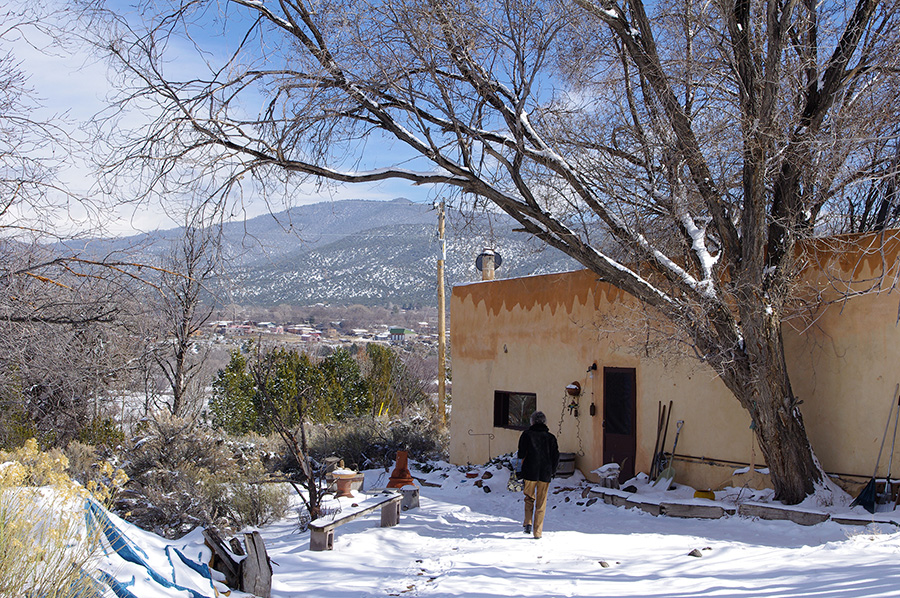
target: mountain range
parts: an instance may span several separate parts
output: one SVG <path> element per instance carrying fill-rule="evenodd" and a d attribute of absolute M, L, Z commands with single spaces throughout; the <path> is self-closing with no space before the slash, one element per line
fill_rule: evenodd
<path fill-rule="evenodd" d="M 227 275 L 233 303 L 266 306 L 283 304 L 392 305 L 415 307 L 434 304 L 436 296 L 436 266 L 440 251 L 436 208 L 400 198 L 390 201 L 354 200 L 330 201 L 295 207 L 290 210 L 226 224 L 223 231 Z M 454 285 L 481 279 L 474 262 L 486 246 L 501 254 L 502 264 L 497 272 L 498 279 L 575 269 L 580 265 L 560 252 L 544 246 L 524 233 L 513 232 L 515 222 L 505 215 L 464 213 L 447 209 L 445 279 L 448 291 Z M 137 260 L 157 261 L 181 235 L 179 228 L 116 239 L 94 240 L 79 248 L 96 254 L 127 251 Z"/>

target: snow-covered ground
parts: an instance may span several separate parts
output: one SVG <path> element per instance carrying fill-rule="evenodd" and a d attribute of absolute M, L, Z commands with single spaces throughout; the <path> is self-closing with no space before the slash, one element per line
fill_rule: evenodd
<path fill-rule="evenodd" d="M 887 523 L 848 527 L 830 521 L 809 528 L 785 521 L 768 521 L 731 517 L 711 521 L 662 517 L 582 499 L 582 490 L 590 485 L 578 476 L 553 481 L 542 540 L 523 533 L 521 523 L 523 506 L 521 494 L 507 491 L 508 473 L 491 467 L 477 469 L 495 474 L 482 483 L 492 491 L 486 492 L 454 467 L 414 476 L 442 486 L 421 486 L 421 507 L 404 512 L 397 527 L 379 528 L 377 512 L 336 528 L 333 552 L 310 552 L 308 533 L 299 533 L 294 518 L 261 529 L 274 565 L 273 598 L 303 597 L 332 598 L 403 596 L 456 597 L 544 596 L 689 597 L 900 597 L 900 530 Z M 366 488 L 385 485 L 384 472 L 367 472 Z M 688 555 L 697 548 L 702 556 Z"/>

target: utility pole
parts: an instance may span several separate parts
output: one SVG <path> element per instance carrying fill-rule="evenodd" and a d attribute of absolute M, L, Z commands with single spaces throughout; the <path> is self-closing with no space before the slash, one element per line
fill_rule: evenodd
<path fill-rule="evenodd" d="M 446 257 L 445 226 L 445 203 L 442 199 L 439 205 L 438 221 L 439 235 L 441 253 L 437 262 L 438 296 L 438 397 L 439 422 L 442 426 L 446 424 L 446 335 L 444 265 Z"/>

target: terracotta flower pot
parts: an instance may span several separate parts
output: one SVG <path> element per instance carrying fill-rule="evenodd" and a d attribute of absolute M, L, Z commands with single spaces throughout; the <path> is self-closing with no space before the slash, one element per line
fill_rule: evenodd
<path fill-rule="evenodd" d="M 332 474 L 335 480 L 337 489 L 335 496 L 336 498 L 345 497 L 352 498 L 353 496 L 351 488 L 353 480 L 357 476 L 357 472 L 350 470 L 335 470 Z"/>

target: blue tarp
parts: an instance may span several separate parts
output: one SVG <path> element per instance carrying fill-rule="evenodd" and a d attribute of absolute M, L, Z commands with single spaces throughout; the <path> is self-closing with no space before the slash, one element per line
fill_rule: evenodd
<path fill-rule="evenodd" d="M 107 510 L 92 499 L 87 499 L 85 505 L 85 514 L 88 530 L 100 530 L 107 541 L 111 551 L 123 560 L 138 566 L 146 572 L 148 578 L 163 588 L 172 590 L 180 596 L 189 596 L 189 598 L 209 598 L 217 595 L 208 565 L 188 558 L 183 552 L 172 546 L 165 547 L 165 557 L 172 571 L 168 577 L 155 570 L 150 564 L 147 552 L 129 538 L 116 524 L 110 516 Z M 109 586 L 118 598 L 139 598 L 130 589 L 135 583 L 134 576 L 128 583 L 123 583 L 107 572 L 100 571 L 100 579 Z M 185 568 L 202 579 L 202 585 L 209 585 L 208 592 L 202 593 L 177 583 L 178 571 Z M 172 560 L 172 551 L 177 557 L 178 564 Z"/>

